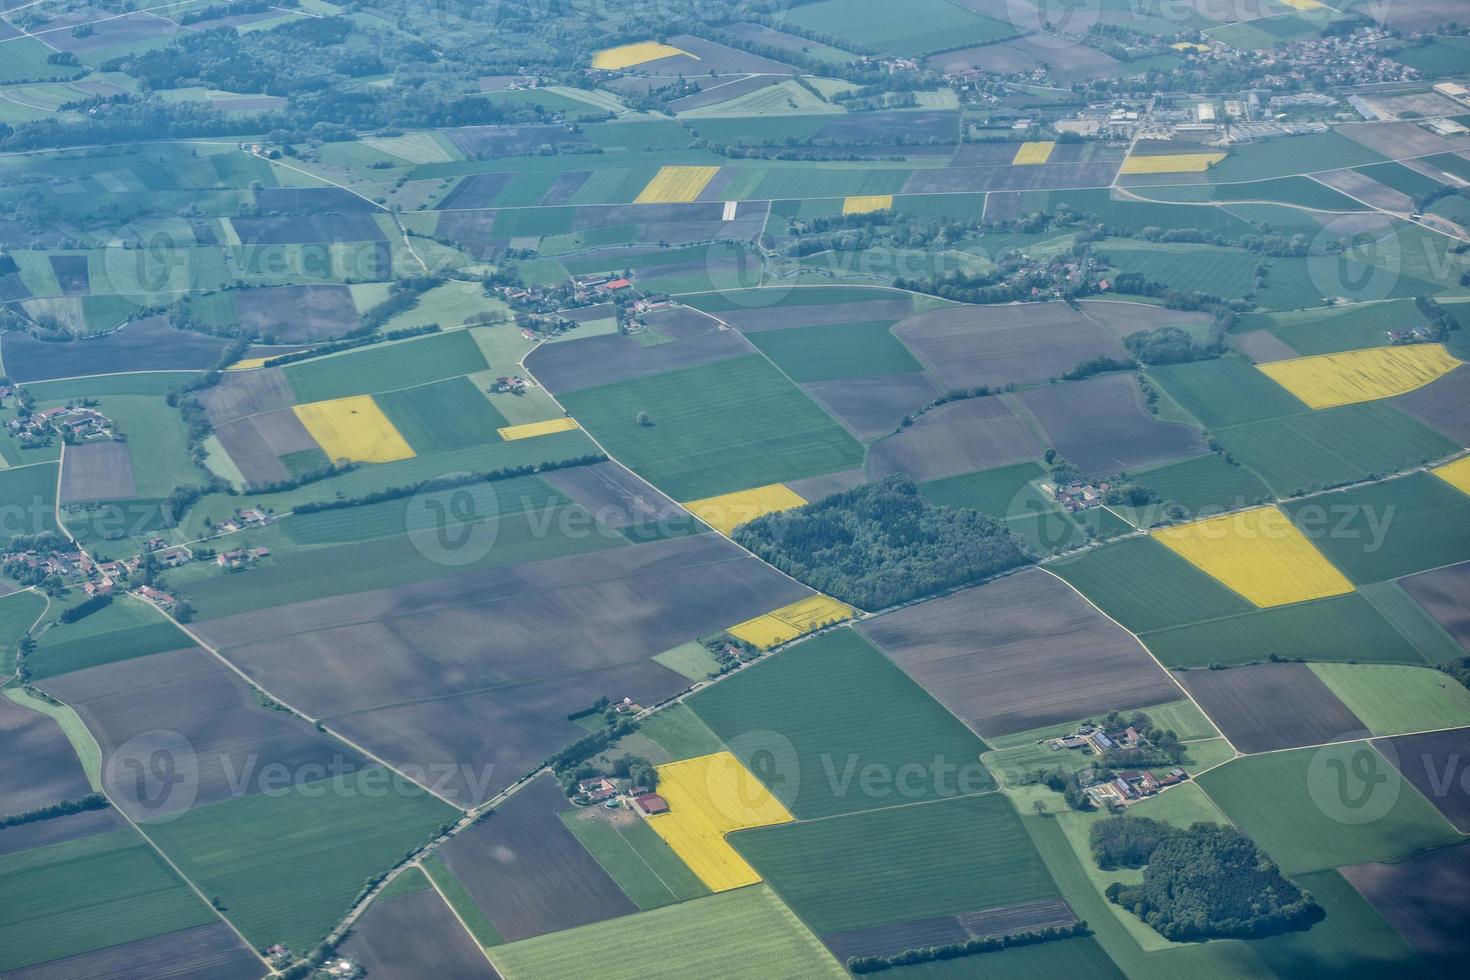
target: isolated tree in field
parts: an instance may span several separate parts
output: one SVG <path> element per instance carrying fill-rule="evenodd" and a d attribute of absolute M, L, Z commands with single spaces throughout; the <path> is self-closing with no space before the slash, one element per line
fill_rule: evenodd
<path fill-rule="evenodd" d="M 636 416 L 636 421 L 639 426 L 646 427 L 650 427 L 654 424 L 648 412 L 646 411 L 639 411 Z"/>

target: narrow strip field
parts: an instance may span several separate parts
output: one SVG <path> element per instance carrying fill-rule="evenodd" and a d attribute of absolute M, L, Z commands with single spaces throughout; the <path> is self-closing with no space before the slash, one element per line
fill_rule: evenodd
<path fill-rule="evenodd" d="M 726 631 L 732 635 L 762 649 L 768 649 L 817 629 L 849 619 L 855 612 L 852 608 L 825 595 L 818 594 L 733 626 Z"/>

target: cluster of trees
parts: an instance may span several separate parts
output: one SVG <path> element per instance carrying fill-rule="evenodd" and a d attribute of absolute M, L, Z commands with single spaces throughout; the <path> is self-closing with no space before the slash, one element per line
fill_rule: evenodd
<path fill-rule="evenodd" d="M 937 507 L 924 500 L 915 484 L 907 476 L 895 475 L 792 510 L 765 515 L 735 529 L 734 539 L 786 573 L 841 600 L 863 609 L 879 609 L 973 582 L 1030 561 L 1024 546 L 1003 522 L 968 509 Z"/>
<path fill-rule="evenodd" d="M 411 338 L 441 332 L 441 327 L 437 324 L 426 324 L 419 326 L 390 331 L 380 335 L 370 335 L 357 336 L 295 352 L 272 357 L 262 364 L 266 367 L 275 367 L 378 343 Z"/>
<path fill-rule="evenodd" d="M 0 829 L 4 829 L 77 813 L 108 808 L 111 804 L 103 793 L 93 793 L 78 799 L 68 800 L 47 806 L 0 817 Z"/>
<path fill-rule="evenodd" d="M 112 603 L 112 595 L 105 593 L 101 593 L 93 596 L 63 611 L 58 618 L 58 622 L 64 624 L 73 623 L 101 610 Z"/>
<path fill-rule="evenodd" d="M 1223 353 L 1223 344 L 1219 338 L 1209 343 L 1200 343 L 1187 331 L 1179 327 L 1167 326 L 1152 330 L 1135 332 L 1124 337 L 1124 346 L 1134 358 L 1145 364 L 1154 365 L 1174 364 L 1218 357 Z"/>
<path fill-rule="evenodd" d="M 354 497 L 337 497 L 330 500 L 306 502 L 293 507 L 293 513 L 298 514 L 344 509 L 409 497 L 422 492 L 431 492 L 485 482 L 495 482 L 521 476 L 589 465 L 605 461 L 607 457 L 599 452 L 555 461 L 504 467 L 489 471 L 470 472 L 449 476 L 428 479 L 405 485 L 390 486 Z"/>
<path fill-rule="evenodd" d="M 1059 940 L 1088 936 L 1092 934 L 1085 921 L 1080 920 L 1070 925 L 983 938 L 941 946 L 910 949 L 890 956 L 862 956 L 848 958 L 847 967 L 854 974 L 874 973 L 898 967 L 952 959 Z"/>
<path fill-rule="evenodd" d="M 1143 743 L 1133 748 L 1113 747 L 1104 754 L 1104 762 L 1112 768 L 1142 768 L 1182 764 L 1187 754 L 1187 748 L 1174 731 L 1156 726 L 1148 714 L 1136 711 L 1126 715 L 1112 710 L 1104 718 L 1102 726 L 1106 732 L 1131 727 L 1141 735 Z"/>
<path fill-rule="evenodd" d="M 1309 894 L 1285 877 L 1275 863 L 1238 829 L 1201 822 L 1184 831 L 1146 818 L 1117 817 L 1094 824 L 1089 841 L 1100 867 L 1145 866 L 1141 883 L 1131 887 L 1115 882 L 1106 889 L 1108 899 L 1130 910 L 1166 938 L 1180 942 L 1222 938 L 1255 938 L 1308 928 L 1326 915 Z"/>

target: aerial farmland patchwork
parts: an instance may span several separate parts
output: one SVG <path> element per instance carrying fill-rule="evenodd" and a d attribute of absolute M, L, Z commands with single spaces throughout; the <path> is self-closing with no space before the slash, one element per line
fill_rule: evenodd
<path fill-rule="evenodd" d="M 782 978 L 1451 977 L 1463 972 L 1470 863 L 1470 80 L 1470 45 L 1457 4 L 1274 0 L 1249 8 L 1111 0 L 1062 12 L 993 0 L 442 5 L 416 0 L 239 0 L 138 9 L 116 1 L 39 0 L 0 11 L 0 975 L 8 978 Z"/>

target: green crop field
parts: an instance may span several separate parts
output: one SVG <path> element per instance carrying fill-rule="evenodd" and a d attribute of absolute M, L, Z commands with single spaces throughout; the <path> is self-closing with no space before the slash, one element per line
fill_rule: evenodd
<path fill-rule="evenodd" d="M 778 825 L 735 833 L 728 839 L 808 924 L 819 934 L 939 915 L 980 910 L 1052 897 L 1059 894 L 1007 796 L 991 794 L 869 811 L 821 820 Z"/>
<path fill-rule="evenodd" d="M 1176 365 L 1155 366 L 1148 369 L 1148 376 L 1155 381 L 1182 407 L 1210 430 L 1306 412 L 1308 407 L 1242 357 L 1230 356 Z"/>
<path fill-rule="evenodd" d="M 1133 474 L 1133 480 L 1154 490 L 1161 500 L 1179 504 L 1193 515 L 1213 508 L 1234 509 L 1268 500 L 1270 490 L 1249 469 L 1232 464 L 1219 454 L 1212 454 Z"/>
<path fill-rule="evenodd" d="M 452 808 L 384 770 L 375 768 L 295 787 L 283 794 L 262 792 L 193 810 L 172 821 L 148 828 L 150 834 L 193 882 L 228 906 L 232 920 L 257 948 L 280 942 L 295 950 L 309 950 L 343 915 L 368 878 L 430 838 L 439 826 L 458 815 Z"/>
<path fill-rule="evenodd" d="M 693 500 L 736 490 L 856 467 L 863 462 L 863 448 L 763 358 L 751 356 L 566 394 L 562 400 L 569 412 L 621 461 L 677 500 Z M 652 425 L 639 425 L 638 413 L 647 412 Z"/>
<path fill-rule="evenodd" d="M 1335 309 L 1280 313 L 1252 313 L 1241 316 L 1232 332 L 1265 329 L 1304 356 L 1383 346 L 1388 343 L 1388 331 L 1419 326 L 1426 321 L 1412 300 L 1392 300 L 1386 302 L 1351 305 Z"/>
<path fill-rule="evenodd" d="M 158 935 L 215 921 L 214 913 L 198 899 L 134 830 L 125 829 L 0 856 L 0 968 L 8 972 L 36 963 Z"/>
<path fill-rule="evenodd" d="M 1414 645 L 1426 662 L 1433 664 L 1443 663 L 1464 655 L 1464 648 L 1414 599 L 1396 582 L 1385 582 L 1359 587 L 1359 592 L 1405 637 Z"/>
<path fill-rule="evenodd" d="M 1257 180 L 1338 169 L 1383 161 L 1382 155 L 1335 132 L 1286 137 L 1234 146 L 1228 158 L 1210 169 L 1208 178 L 1215 183 Z"/>
<path fill-rule="evenodd" d="M 41 634 L 36 649 L 28 659 L 33 678 L 42 679 L 89 667 L 194 646 L 193 641 L 146 602 L 129 597 L 118 597 L 105 607 L 72 623 L 54 625 Z"/>
<path fill-rule="evenodd" d="M 1255 471 L 1278 496 L 1289 496 L 1407 469 L 1455 452 L 1459 447 L 1415 419 L 1383 402 L 1366 402 L 1216 430 L 1214 436 L 1236 460 Z"/>
<path fill-rule="evenodd" d="M 1428 76 L 1433 77 L 1463 74 L 1470 59 L 1470 39 L 1458 36 L 1436 36 L 1422 39 L 1422 43 L 1408 44 L 1392 54 L 1393 59 L 1418 70 Z"/>
<path fill-rule="evenodd" d="M 1389 162 L 1354 168 L 1356 172 L 1390 188 L 1397 190 L 1413 199 L 1438 191 L 1447 185 L 1396 162 Z"/>
<path fill-rule="evenodd" d="M 0 469 L 0 506 L 7 517 L 0 529 L 7 537 L 19 534 L 26 535 L 57 530 L 54 513 L 57 492 L 58 466 L 52 463 L 38 463 Z"/>
<path fill-rule="evenodd" d="M 841 980 L 847 975 L 807 927 L 763 884 L 681 904 L 496 947 L 490 953 L 499 973 L 508 980 L 585 975 L 588 963 L 597 962 L 596 975 L 601 980 L 643 980 L 650 977 L 727 977 L 733 980 L 763 980 L 775 976 L 795 976 Z M 635 956 L 606 956 L 608 949 L 625 947 L 664 951 Z"/>
<path fill-rule="evenodd" d="M 1089 978 L 1095 980 L 1123 980 L 1124 976 L 1093 937 L 1083 937 L 1014 947 L 981 956 L 933 961 L 891 969 L 887 975 L 895 980 L 973 980 L 992 977 L 1008 980 L 1054 980 L 1059 977 Z"/>
<path fill-rule="evenodd" d="M 384 392 L 428 383 L 483 370 L 488 367 L 470 332 L 459 330 L 286 365 L 285 373 L 300 402 L 312 402 L 360 394 Z"/>
<path fill-rule="evenodd" d="M 923 367 L 891 332 L 892 321 L 873 322 L 762 331 L 747 334 L 748 339 L 794 381 L 804 382 L 920 371 Z"/>
<path fill-rule="evenodd" d="M 418 455 L 466 448 L 499 439 L 496 429 L 509 424 L 471 380 L 461 377 L 377 395 L 375 401 Z"/>
<path fill-rule="evenodd" d="M 1152 538 L 1131 538 L 1048 564 L 1044 567 L 1068 581 L 1109 615 L 1135 634 L 1250 612 L 1251 604 Z"/>
<path fill-rule="evenodd" d="M 1447 728 L 1470 726 L 1470 691 L 1448 674 L 1426 667 L 1368 664 L 1315 663 L 1310 668 L 1375 735 L 1393 735 Z"/>
<path fill-rule="evenodd" d="M 8 675 L 15 669 L 18 643 L 47 607 L 47 598 L 38 592 L 24 591 L 0 598 L 0 676 Z"/>
<path fill-rule="evenodd" d="M 569 829 L 640 909 L 648 910 L 709 895 L 710 891 L 644 820 L 622 813 L 613 818 L 604 811 L 595 808 L 577 812 L 567 811 L 560 816 Z"/>
<path fill-rule="evenodd" d="M 925 498 L 935 505 L 970 508 L 1001 518 L 1035 553 L 1046 554 L 1074 547 L 1086 540 L 1082 522 L 1093 524 L 1095 532 L 1103 539 L 1128 530 L 1110 511 L 1099 509 L 1071 517 L 1031 483 L 1047 473 L 1039 463 L 1029 462 L 926 482 L 920 488 Z"/>
<path fill-rule="evenodd" d="M 1350 594 L 1290 605 L 1263 609 L 1142 634 L 1143 642 L 1169 667 L 1206 667 L 1214 663 L 1233 664 L 1264 660 L 1273 655 L 1311 660 L 1422 664 L 1424 659 L 1412 645 L 1360 595 Z"/>
<path fill-rule="evenodd" d="M 661 710 L 640 725 L 639 733 L 654 742 L 673 759 L 693 758 L 720 751 L 725 747 L 720 739 L 684 702 Z"/>
<path fill-rule="evenodd" d="M 851 629 L 841 629 L 798 644 L 758 670 L 743 672 L 686 702 L 715 733 L 763 779 L 797 817 L 806 819 L 993 789 L 994 782 L 978 760 L 986 745 L 890 661 Z M 868 773 L 889 774 L 875 782 Z M 840 673 L 841 685 L 831 682 Z"/>
<path fill-rule="evenodd" d="M 1470 560 L 1470 498 L 1439 478 L 1422 471 L 1404 477 L 1285 504 L 1285 510 L 1308 538 L 1356 583 L 1365 584 L 1394 579 L 1420 571 Z"/>
<path fill-rule="evenodd" d="M 1229 299 L 1241 297 L 1251 291 L 1258 257 L 1242 250 L 1200 245 L 1175 246 L 1130 242 L 1126 245 L 1109 243 L 1102 251 L 1111 265 L 1121 273 L 1137 273 L 1154 282 L 1167 283 L 1171 288 L 1181 291 L 1197 291 Z"/>
<path fill-rule="evenodd" d="M 1354 742 L 1319 748 L 1308 748 L 1243 757 L 1199 776 L 1199 782 L 1227 815 L 1273 857 L 1288 875 L 1372 861 L 1397 861 L 1431 847 L 1457 842 L 1460 838 L 1444 817 L 1367 742 Z"/>
<path fill-rule="evenodd" d="M 917 0 L 898 8 L 881 0 L 819 0 L 813 3 L 793 7 L 785 13 L 789 22 L 806 31 L 845 39 L 857 45 L 868 47 L 880 46 L 884 50 L 911 57 L 931 52 L 987 43 L 1016 35 L 1017 30 L 1009 24 L 983 17 L 941 0 Z"/>

